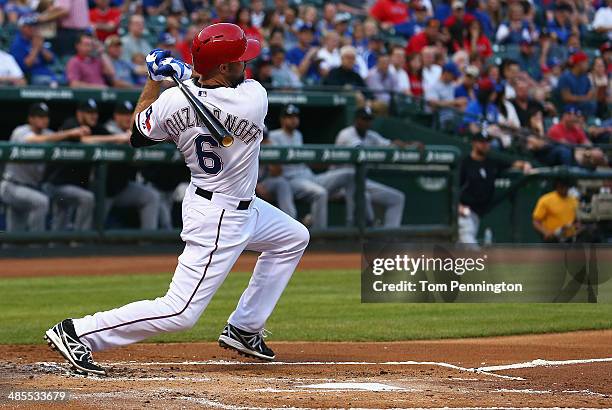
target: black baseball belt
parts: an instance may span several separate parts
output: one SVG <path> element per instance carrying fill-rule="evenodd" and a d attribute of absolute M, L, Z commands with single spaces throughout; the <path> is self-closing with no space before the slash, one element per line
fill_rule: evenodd
<path fill-rule="evenodd" d="M 197 187 L 195 191 L 197 195 L 209 200 L 212 200 L 214 193 L 210 191 Z M 241 200 L 236 208 L 238 210 L 247 210 L 249 207 L 252 200 Z"/>

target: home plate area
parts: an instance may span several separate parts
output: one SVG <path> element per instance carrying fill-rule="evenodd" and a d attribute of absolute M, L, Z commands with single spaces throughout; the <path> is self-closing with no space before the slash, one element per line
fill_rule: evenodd
<path fill-rule="evenodd" d="M 231 409 L 286 408 L 303 409 L 326 408 L 612 408 L 612 358 L 597 348 L 587 354 L 572 349 L 572 341 L 560 350 L 555 347 L 567 336 L 556 335 L 438 341 L 380 343 L 314 343 L 280 342 L 275 345 L 280 361 L 269 363 L 252 361 L 219 349 L 214 343 L 140 344 L 96 355 L 99 362 L 110 370 L 107 377 L 75 376 L 60 359 L 40 346 L 0 346 L 1 358 L 14 357 L 0 362 L 0 390 L 67 390 L 71 399 L 60 404 L 62 408 L 210 408 Z M 24 408 L 39 408 L 41 403 L 19 403 Z M 590 332 L 600 340 L 609 338 L 607 333 Z M 8 403 L 3 393 L 0 405 L 14 407 L 15 403 Z M 538 337 L 543 343 L 532 343 Z M 585 331 L 582 338 L 591 336 Z"/>

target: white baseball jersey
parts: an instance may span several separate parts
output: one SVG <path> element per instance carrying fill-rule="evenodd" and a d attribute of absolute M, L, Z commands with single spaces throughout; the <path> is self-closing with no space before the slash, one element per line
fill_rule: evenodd
<path fill-rule="evenodd" d="M 136 117 L 136 125 L 144 136 L 154 141 L 172 140 L 183 154 L 187 165 L 191 172 L 192 183 L 198 187 L 238 198 L 250 198 L 254 195 L 258 171 L 258 158 L 268 106 L 266 90 L 256 80 L 246 80 L 236 87 L 202 88 L 189 79 L 185 84 L 225 126 L 234 137 L 234 143 L 229 147 L 220 147 L 203 124 L 186 98 L 177 87 L 166 90 L 154 103 Z"/>
<path fill-rule="evenodd" d="M 40 183 L 43 177 L 45 167 L 44 163 L 30 163 L 8 162 L 6 165 L 4 172 L 4 178 L 11 181 L 18 183 L 37 187 Z M 11 134 L 10 141 L 14 143 L 27 143 L 26 139 L 30 136 L 35 134 L 30 125 L 26 124 L 16 128 Z M 39 134 L 46 135 L 53 133 L 50 129 L 45 129 Z"/>
<path fill-rule="evenodd" d="M 339 146 L 356 147 L 362 146 L 367 147 L 378 147 L 376 146 L 386 147 L 392 145 L 392 142 L 388 139 L 383 137 L 377 132 L 373 130 L 367 130 L 364 138 L 362 138 L 357 132 L 356 128 L 354 126 L 350 126 L 340 131 L 335 140 L 335 145 Z"/>

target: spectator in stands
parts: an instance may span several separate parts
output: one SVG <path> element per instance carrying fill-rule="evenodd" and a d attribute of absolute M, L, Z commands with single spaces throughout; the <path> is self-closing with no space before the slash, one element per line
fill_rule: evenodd
<path fill-rule="evenodd" d="M 338 34 L 340 39 L 341 45 L 351 44 L 351 33 L 349 29 L 349 25 L 351 18 L 351 14 L 342 12 L 336 14 L 334 22 L 334 29 Z"/>
<path fill-rule="evenodd" d="M 476 95 L 476 99 L 469 102 L 466 108 L 463 120 L 462 130 L 467 131 L 473 134 L 480 133 L 481 123 L 485 122 L 489 124 L 495 124 L 498 122 L 499 112 L 494 102 L 497 96 L 495 90 L 495 85 L 489 78 L 484 78 L 478 81 L 478 89 Z"/>
<path fill-rule="evenodd" d="M 28 230 L 33 231 L 45 231 L 46 217 L 49 207 L 49 198 L 42 192 L 41 184 L 44 173 L 44 163 L 24 163 L 8 162 L 5 167 L 0 186 L 0 197 L 6 206 L 6 230 L 10 232 Z M 11 133 L 10 143 L 30 144 L 58 142 L 70 138 L 79 139 L 89 133 L 89 127 L 77 127 L 56 133 L 49 129 L 49 107 L 44 103 L 31 104 L 28 110 L 28 123 L 18 127 Z"/>
<path fill-rule="evenodd" d="M 351 46 L 345 46 L 340 50 L 341 60 L 341 65 L 331 70 L 328 75 L 324 78 L 323 83 L 325 85 L 343 87 L 348 89 L 358 88 L 357 95 L 358 104 L 362 105 L 365 103 L 365 99 L 372 99 L 372 94 L 365 90 L 366 88 L 366 84 L 362 77 L 354 70 L 356 63 L 357 56 L 355 48 Z"/>
<path fill-rule="evenodd" d="M 265 5 L 263 0 L 251 0 L 251 25 L 258 29 L 262 27 L 265 16 Z"/>
<path fill-rule="evenodd" d="M 38 29 L 36 18 L 32 16 L 26 16 L 19 19 L 19 32 L 14 38 L 11 47 L 11 53 L 15 58 L 20 67 L 29 79 L 31 84 L 36 85 L 57 85 L 58 79 L 54 72 L 48 67 L 54 62 L 55 57 L 50 48 L 50 44 L 45 42 Z"/>
<path fill-rule="evenodd" d="M 280 88 L 299 88 L 303 86 L 298 76 L 290 67 L 285 60 L 285 51 L 279 47 L 275 47 L 271 49 L 270 54 L 272 66 L 272 86 Z"/>
<path fill-rule="evenodd" d="M 340 65 L 340 53 L 339 48 L 340 40 L 338 34 L 334 31 L 329 31 L 324 35 L 323 42 L 323 47 L 318 50 L 316 59 L 320 61 L 319 66 L 319 71 L 322 78 L 326 78 L 330 71 Z"/>
<path fill-rule="evenodd" d="M 429 19 L 425 28 L 425 29 L 411 38 L 406 47 L 406 53 L 409 57 L 413 53 L 419 53 L 426 47 L 435 45 L 440 38 L 440 21 L 436 19 Z"/>
<path fill-rule="evenodd" d="M 435 85 L 439 81 L 442 71 L 442 67 L 436 63 L 437 57 L 436 55 L 437 51 L 437 47 L 425 47 L 422 52 L 423 68 L 422 72 L 422 76 L 423 88 L 426 89 Z"/>
<path fill-rule="evenodd" d="M 76 210 L 73 225 L 75 230 L 85 230 L 90 229 L 92 225 L 95 200 L 93 192 L 89 190 L 92 163 L 49 163 L 46 168 L 45 185 L 45 190 L 54 203 L 52 225 L 52 230 L 65 230 L 69 228 L 72 210 Z M 92 98 L 78 103 L 75 117 L 66 119 L 60 130 L 69 130 L 80 127 L 88 131 L 86 136 L 81 136 L 81 142 L 87 143 L 116 142 L 124 142 L 128 140 L 129 136 L 122 134 L 115 136 L 107 136 L 107 131 L 97 123 L 99 118 L 97 104 Z"/>
<path fill-rule="evenodd" d="M 280 209 L 288 215 L 295 219 L 297 218 L 297 212 L 295 204 L 293 191 L 289 182 L 282 174 L 283 170 L 281 164 L 259 164 L 258 181 L 256 187 L 256 195 L 270 202 L 275 201 L 279 209 Z M 262 144 L 269 146 L 270 142 L 267 129 L 264 129 Z"/>
<path fill-rule="evenodd" d="M 319 47 L 313 47 L 312 44 L 314 40 L 314 27 L 307 25 L 302 25 L 298 32 L 298 44 L 287 52 L 285 58 L 299 78 L 308 83 L 314 83 L 318 82 L 320 78 L 318 70 L 317 52 L 319 51 Z"/>
<path fill-rule="evenodd" d="M 330 196 L 344 188 L 346 201 L 352 201 L 354 194 L 354 173 L 353 169 L 341 168 L 333 169 L 315 175 L 306 164 L 283 164 L 282 169 L 282 175 L 289 181 L 294 194 L 297 199 L 303 199 L 311 203 L 311 219 L 312 227 L 322 229 L 327 227 L 328 221 L 327 203 Z M 303 145 L 303 137 L 299 129 L 299 110 L 295 105 L 289 104 L 282 109 L 280 121 L 281 129 L 270 131 L 269 138 L 272 145 L 283 145 L 299 146 Z M 354 209 L 354 205 L 347 204 L 347 208 Z"/>
<path fill-rule="evenodd" d="M 173 56 L 175 55 L 179 55 L 179 52 L 176 47 L 177 43 L 176 38 L 167 32 L 166 32 L 161 34 L 156 45 L 156 49 L 157 48 L 165 50 L 169 50 Z"/>
<path fill-rule="evenodd" d="M 411 95 L 410 83 L 407 72 L 404 68 L 406 65 L 406 58 L 405 51 L 403 47 L 399 45 L 395 45 L 391 48 L 390 63 L 390 68 L 397 81 L 396 86 L 396 91 L 407 95 Z"/>
<path fill-rule="evenodd" d="M 89 17 L 95 31 L 95 35 L 99 41 L 104 42 L 109 36 L 117 34 L 121 18 L 121 10 L 117 7 L 111 7 L 110 0 L 95 0 L 95 7 L 89 10 Z"/>
<path fill-rule="evenodd" d="M 129 164 L 109 164 L 107 171 L 106 198 L 106 214 L 110 211 L 113 206 L 133 208 L 137 208 L 139 212 L 141 229 L 153 230 L 158 228 L 160 208 L 160 195 L 156 189 L 136 181 L 137 168 Z M 128 100 L 115 105 L 113 116 L 104 126 L 107 135 L 101 136 L 99 142 L 106 142 L 105 138 L 111 138 L 125 134 L 125 140 L 118 143 L 127 144 L 131 134 L 134 106 Z"/>
<path fill-rule="evenodd" d="M 107 80 L 113 81 L 114 75 L 113 67 L 108 62 L 101 58 L 101 54 L 100 50 L 96 50 L 97 46 L 91 36 L 84 34 L 79 37 L 76 47 L 78 53 L 69 60 L 66 66 L 66 77 L 71 88 L 107 88 Z"/>
<path fill-rule="evenodd" d="M 547 21 L 546 26 L 553 39 L 554 39 L 561 44 L 566 44 L 569 36 L 572 32 L 578 31 L 578 27 L 572 24 L 571 16 L 573 12 L 573 8 L 570 4 L 563 2 L 557 2 L 554 7 L 553 15 Z"/>
<path fill-rule="evenodd" d="M 597 32 L 601 34 L 606 35 L 609 40 L 612 40 L 612 0 L 606 0 L 605 5 L 601 7 L 596 11 L 592 24 L 593 29 Z"/>
<path fill-rule="evenodd" d="M 595 91 L 588 77 L 589 59 L 585 52 L 580 51 L 570 56 L 568 63 L 570 68 L 563 73 L 559 79 L 558 89 L 562 102 L 566 105 L 574 105 L 586 115 L 594 115 L 596 106 L 595 99 Z"/>
<path fill-rule="evenodd" d="M 390 59 L 389 55 L 383 54 L 379 56 L 376 66 L 370 70 L 366 79 L 366 84 L 369 89 L 373 91 L 374 103 L 373 107 L 376 112 L 381 113 L 387 113 L 391 99 L 391 92 L 397 91 L 399 86 L 397 77 L 390 67 Z"/>
<path fill-rule="evenodd" d="M 116 88 L 132 88 L 135 86 L 134 77 L 134 66 L 129 62 L 122 59 L 122 46 L 121 39 L 115 35 L 111 35 L 105 39 L 105 46 L 106 52 L 102 58 L 107 60 L 105 64 L 113 67 L 113 79 L 112 86 Z"/>
<path fill-rule="evenodd" d="M 538 101 L 529 96 L 530 89 L 527 82 L 520 80 L 516 83 L 515 95 L 516 94 L 515 98 L 510 100 L 514 107 L 522 127 L 530 127 L 530 117 L 534 111 L 538 111 L 544 114 L 545 107 Z"/>
<path fill-rule="evenodd" d="M 609 118 L 609 104 L 612 103 L 612 83 L 609 75 L 606 71 L 605 63 L 602 57 L 595 57 L 589 75 L 589 79 L 595 91 L 595 100 L 597 104 L 595 114 L 598 118 Z"/>
<path fill-rule="evenodd" d="M 416 54 L 409 55 L 407 59 L 407 72 L 409 80 L 410 88 L 410 92 L 412 96 L 419 97 L 423 96 L 422 71 L 423 70 L 422 57 L 420 53 L 414 53 Z"/>
<path fill-rule="evenodd" d="M 532 214 L 533 227 L 541 236 L 543 242 L 550 243 L 554 243 L 565 242 L 572 239 L 577 233 L 578 224 L 576 218 L 576 214 L 578 206 L 578 199 L 568 194 L 569 189 L 572 185 L 569 178 L 555 178 L 554 185 L 555 190 L 544 195 L 539 198 Z"/>
<path fill-rule="evenodd" d="M 0 85 L 22 86 L 27 85 L 22 71 L 18 63 L 12 55 L 0 49 Z"/>
<path fill-rule="evenodd" d="M 461 83 L 455 87 L 454 92 L 454 97 L 457 102 L 457 109 L 461 111 L 465 110 L 469 101 L 476 98 L 476 94 L 474 87 L 479 76 L 480 72 L 477 66 L 472 65 L 468 65 L 465 69 L 464 75 Z"/>
<path fill-rule="evenodd" d="M 503 85 L 506 97 L 507 99 L 512 99 L 517 95 L 514 88 L 519 78 L 524 78 L 521 72 L 520 67 L 517 61 L 513 59 L 503 59 L 500 67 L 501 81 L 501 85 Z"/>
<path fill-rule="evenodd" d="M 380 206 L 384 208 L 384 219 L 383 226 L 388 227 L 400 227 L 404 211 L 405 197 L 404 193 L 398 190 L 367 178 L 365 188 L 367 225 L 373 225 L 375 219 L 374 206 Z M 368 107 L 356 110 L 354 124 L 340 131 L 336 137 L 335 145 L 354 148 L 359 147 L 388 147 L 392 146 L 405 147 L 413 144 L 400 140 L 391 141 L 370 128 L 374 117 L 373 111 Z M 352 226 L 354 222 L 354 202 L 347 199 L 347 225 Z M 346 168 L 353 170 L 352 166 Z"/>
<path fill-rule="evenodd" d="M 606 71 L 608 74 L 612 74 L 612 41 L 607 41 L 607 42 L 601 45 L 600 48 L 601 55 L 603 59 L 606 66 Z"/>
<path fill-rule="evenodd" d="M 483 32 L 481 24 L 478 20 L 474 19 L 468 25 L 463 36 L 463 40 L 461 43 L 459 38 L 453 36 L 454 51 L 457 51 L 461 49 L 465 50 L 469 54 L 476 52 L 485 59 L 491 57 L 493 53 L 490 41 Z"/>
<path fill-rule="evenodd" d="M 394 25 L 406 22 L 409 18 L 408 6 L 403 0 L 377 0 L 370 10 L 370 15 L 378 21 L 383 29 L 389 29 Z"/>
<path fill-rule="evenodd" d="M 255 64 L 255 73 L 254 78 L 259 82 L 265 87 L 268 88 L 272 86 L 272 66 L 271 62 L 269 58 L 262 58 Z"/>
<path fill-rule="evenodd" d="M 443 66 L 441 75 L 439 81 L 432 86 L 425 89 L 425 99 L 428 106 L 434 111 L 434 126 L 439 129 L 446 131 L 452 131 L 455 124 L 455 111 L 461 107 L 462 101 L 455 98 L 455 85 L 454 83 L 461 74 L 455 63 L 449 62 Z"/>
<path fill-rule="evenodd" d="M 548 135 L 552 140 L 569 145 L 590 145 L 590 142 L 581 126 L 579 116 L 582 114 L 575 106 L 567 105 L 564 110 L 561 118 L 559 122 L 551 127 L 548 131 Z"/>
<path fill-rule="evenodd" d="M 155 16 L 162 15 L 162 16 L 170 14 L 170 10 L 172 5 L 172 2 L 168 0 L 143 0 L 142 4 L 146 15 L 149 16 Z"/>
<path fill-rule="evenodd" d="M 251 10 L 247 7 L 242 7 L 238 9 L 235 18 L 235 24 L 242 28 L 247 38 L 251 38 L 263 42 L 263 38 L 258 28 L 252 25 Z"/>
<path fill-rule="evenodd" d="M 477 21 L 473 15 L 465 12 L 465 3 L 461 0 L 453 0 L 452 5 L 452 14 L 444 22 L 444 26 L 449 32 L 451 39 L 455 40 L 461 46 L 467 38 L 465 35 L 468 30 L 468 28 L 473 21 Z"/>
<path fill-rule="evenodd" d="M 128 34 L 127 34 L 121 38 L 123 46 L 123 59 L 127 61 L 132 61 L 133 55 L 136 54 L 141 54 L 146 56 L 153 48 L 143 36 L 145 27 L 144 24 L 144 18 L 140 15 L 133 15 L 129 17 L 128 28 Z"/>
<path fill-rule="evenodd" d="M 8 0 L 4 6 L 4 11 L 6 14 L 6 19 L 9 24 L 17 24 L 20 18 L 33 15 L 34 11 L 27 0 Z"/>
<path fill-rule="evenodd" d="M 294 47 L 297 43 L 297 34 L 300 24 L 298 20 L 298 10 L 296 6 L 291 6 L 285 8 L 283 15 L 282 28 L 283 26 L 285 46 L 288 49 Z"/>
<path fill-rule="evenodd" d="M 525 17 L 524 7 L 523 4 L 517 2 L 509 4 L 509 20 L 502 23 L 499 26 L 496 33 L 496 43 L 505 45 L 512 44 L 518 45 L 522 39 L 527 39 L 534 40 L 537 36 L 537 32 L 533 26 Z"/>
<path fill-rule="evenodd" d="M 492 136 L 497 138 L 493 142 L 492 146 L 496 149 L 508 149 L 512 144 L 514 135 L 518 134 L 521 124 L 513 104 L 505 97 L 505 91 L 504 87 L 498 86 L 496 89 L 496 100 L 495 102 L 499 113 L 497 124 L 491 124 L 487 130 Z M 496 128 L 494 130 L 490 129 L 494 127 Z"/>
<path fill-rule="evenodd" d="M 520 49 L 517 58 L 517 62 L 520 68 L 520 70 L 526 73 L 534 80 L 538 82 L 542 80 L 542 71 L 541 69 L 543 61 L 534 48 L 533 42 L 529 39 L 525 39 L 520 41 Z"/>
<path fill-rule="evenodd" d="M 38 18 L 39 23 L 57 22 L 57 30 L 55 38 L 53 42 L 53 50 L 59 56 L 75 55 L 75 46 L 81 35 L 87 33 L 91 27 L 88 4 L 87 0 L 54 0 L 52 6 L 47 9 Z"/>
<path fill-rule="evenodd" d="M 329 32 L 334 30 L 335 22 L 335 18 L 337 11 L 336 5 L 332 2 L 325 2 L 323 6 L 322 17 L 318 24 L 317 31 L 324 36 Z"/>
<path fill-rule="evenodd" d="M 489 157 L 491 137 L 484 133 L 478 133 L 473 136 L 471 153 L 460 162 L 460 184 L 461 190 L 458 216 L 459 243 L 470 244 L 478 244 L 477 237 L 481 218 L 490 210 L 495 190 L 495 180 L 506 170 L 512 168 L 519 169 L 528 174 L 531 169 L 531 163 L 524 161 L 516 161 L 512 163 L 499 159 Z"/>
<path fill-rule="evenodd" d="M 429 17 L 427 8 L 421 1 L 414 3 L 413 9 L 413 13 L 412 18 L 407 21 L 403 23 L 397 24 L 394 27 L 395 33 L 409 39 L 423 31 L 427 24 Z"/>
<path fill-rule="evenodd" d="M 376 35 L 369 38 L 367 44 L 367 48 L 361 54 L 361 56 L 364 61 L 366 65 L 368 70 L 375 66 L 379 55 L 384 53 L 385 51 L 383 38 L 379 35 Z"/>

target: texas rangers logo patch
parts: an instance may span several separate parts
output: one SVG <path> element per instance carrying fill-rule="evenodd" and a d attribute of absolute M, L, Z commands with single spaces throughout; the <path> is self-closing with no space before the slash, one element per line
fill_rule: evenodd
<path fill-rule="evenodd" d="M 152 107 L 149 107 L 145 113 L 146 118 L 145 119 L 145 125 L 148 131 L 150 132 L 151 130 L 150 118 L 152 113 Z"/>

